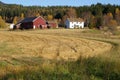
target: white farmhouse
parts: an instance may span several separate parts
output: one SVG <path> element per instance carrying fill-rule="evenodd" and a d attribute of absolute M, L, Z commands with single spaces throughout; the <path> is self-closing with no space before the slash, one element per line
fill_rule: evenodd
<path fill-rule="evenodd" d="M 65 22 L 66 29 L 67 28 L 84 28 L 84 23 L 83 19 L 79 18 L 67 18 Z"/>

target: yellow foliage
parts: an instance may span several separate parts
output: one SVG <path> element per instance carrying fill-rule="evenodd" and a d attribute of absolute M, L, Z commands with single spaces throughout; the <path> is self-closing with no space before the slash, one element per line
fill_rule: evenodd
<path fill-rule="evenodd" d="M 69 8 L 66 12 L 66 13 L 69 18 L 76 18 L 76 10 L 73 8 Z"/>
<path fill-rule="evenodd" d="M 40 16 L 39 12 L 38 14 L 37 12 L 36 17 Z"/>
<path fill-rule="evenodd" d="M 5 22 L 0 15 L 0 28 L 5 28 L 7 26 Z"/>
<path fill-rule="evenodd" d="M 24 19 L 24 13 L 21 13 L 21 19 Z"/>
<path fill-rule="evenodd" d="M 53 18 L 53 16 L 52 15 L 48 15 L 47 18 L 48 20 L 52 20 Z"/>
<path fill-rule="evenodd" d="M 117 24 L 116 20 L 110 20 L 110 25 L 113 26 L 117 26 Z"/>
<path fill-rule="evenodd" d="M 119 8 L 116 8 L 115 12 L 116 14 L 120 14 L 120 12 Z"/>
<path fill-rule="evenodd" d="M 109 12 L 108 14 L 107 12 L 107 16 L 110 16 L 108 17 L 113 18 L 113 14 Z"/>
<path fill-rule="evenodd" d="M 17 16 L 15 16 L 13 20 L 13 23 L 16 24 L 17 22 Z"/>

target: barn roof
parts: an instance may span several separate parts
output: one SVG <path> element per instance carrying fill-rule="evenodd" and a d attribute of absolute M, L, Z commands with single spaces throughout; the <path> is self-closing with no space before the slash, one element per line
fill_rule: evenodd
<path fill-rule="evenodd" d="M 32 22 L 38 17 L 28 17 L 24 19 L 20 22 Z"/>
<path fill-rule="evenodd" d="M 45 21 L 44 18 L 43 19 L 40 15 L 39 17 L 28 17 L 22 20 L 21 23 L 26 22 L 35 22 L 33 21 L 40 17 L 42 19 Z"/>

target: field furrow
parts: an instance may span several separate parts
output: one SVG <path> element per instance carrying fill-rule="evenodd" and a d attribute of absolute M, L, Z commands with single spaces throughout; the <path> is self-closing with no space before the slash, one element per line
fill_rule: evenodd
<path fill-rule="evenodd" d="M 51 34 L 46 34 L 46 32 L 40 33 L 42 32 L 37 31 L 19 32 L 10 31 L 5 33 L 4 32 L 0 32 L 0 47 L 3 47 L 1 46 L 5 45 L 1 51 L 1 49 L 0 56 L 7 55 L 8 55 L 12 58 L 21 59 L 22 57 L 31 58 L 32 60 L 32 57 L 38 57 L 46 59 L 54 59 L 61 60 L 59 59 L 68 60 L 76 60 L 81 56 L 85 57 L 85 58 L 89 57 L 96 56 L 110 50 L 112 46 L 113 45 L 104 42 L 92 40 L 85 39 L 77 37 L 70 37 L 65 35 L 59 36 L 57 33 L 57 36 L 55 31 L 53 36 L 53 32 L 48 32 Z M 68 34 L 70 35 L 69 31 Z M 73 34 L 73 33 L 74 32 L 70 33 Z M 1 57 L 0 60 L 2 60 Z M 4 42 L 5 44 L 3 44 Z"/>

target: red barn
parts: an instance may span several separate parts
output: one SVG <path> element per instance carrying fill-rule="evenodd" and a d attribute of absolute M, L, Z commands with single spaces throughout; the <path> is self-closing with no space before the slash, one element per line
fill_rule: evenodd
<path fill-rule="evenodd" d="M 58 26 L 57 22 L 53 21 L 47 21 L 47 24 L 48 28 L 58 28 Z"/>
<path fill-rule="evenodd" d="M 19 22 L 21 23 L 20 28 L 23 29 L 29 29 L 42 28 L 47 28 L 46 22 L 45 19 L 40 16 L 38 17 L 30 17 L 26 18 Z"/>

